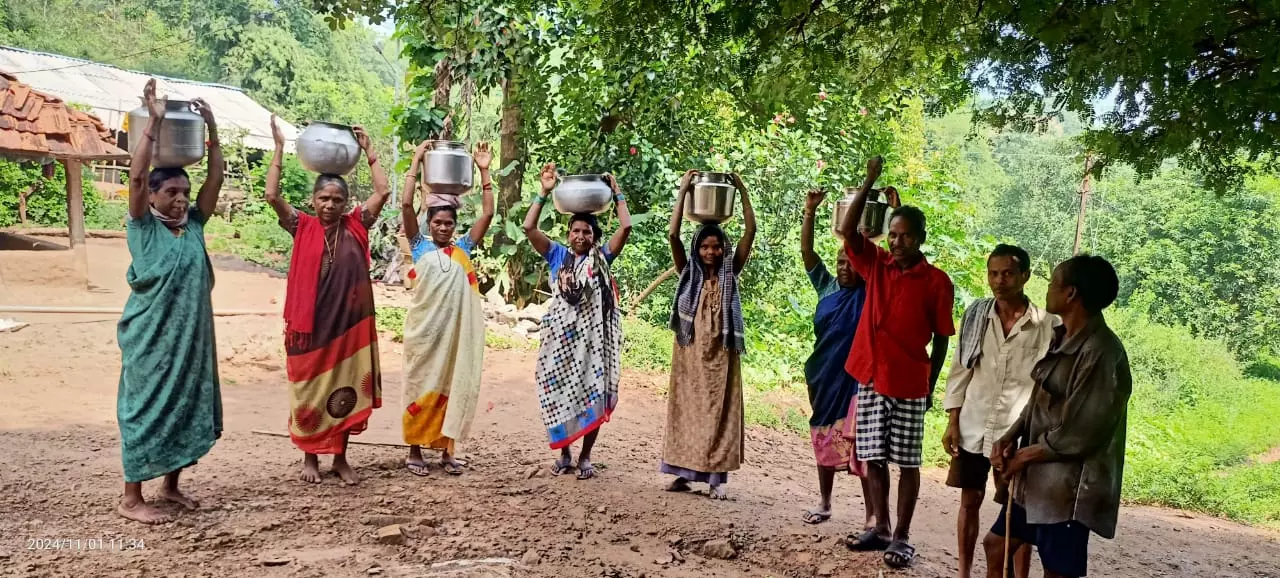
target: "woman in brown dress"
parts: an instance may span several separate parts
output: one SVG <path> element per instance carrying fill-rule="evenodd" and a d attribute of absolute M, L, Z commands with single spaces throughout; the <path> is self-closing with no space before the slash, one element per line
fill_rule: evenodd
<path fill-rule="evenodd" d="M 689 171 L 682 181 L 669 229 L 669 240 L 675 266 L 681 273 L 670 325 L 675 334 L 668 400 L 668 409 L 661 472 L 677 476 L 667 490 L 679 492 L 688 491 L 690 482 L 709 483 L 709 497 L 716 499 L 728 499 L 724 488 L 729 472 L 740 468 L 743 452 L 743 398 L 740 355 L 744 350 L 743 326 L 737 278 L 748 260 L 756 231 L 754 214 L 745 185 L 737 174 L 733 174 L 733 183 L 741 195 L 744 231 L 736 249 L 729 248 L 727 236 L 717 224 L 703 224 L 695 234 L 691 251 L 687 253 L 680 236 L 685 198 L 690 191 L 694 171 Z"/>

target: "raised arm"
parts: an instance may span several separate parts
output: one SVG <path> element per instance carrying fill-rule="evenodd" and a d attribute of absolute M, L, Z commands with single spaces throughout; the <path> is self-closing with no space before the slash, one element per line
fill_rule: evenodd
<path fill-rule="evenodd" d="M 605 177 L 613 192 L 618 223 L 618 227 L 608 242 L 607 249 L 614 258 L 618 256 L 625 246 L 632 230 L 632 222 L 630 213 L 624 196 L 620 190 L 615 177 L 608 173 Z"/>
<path fill-rule="evenodd" d="M 371 141 L 366 131 L 361 126 L 355 126 L 353 129 L 357 142 L 365 154 L 369 164 L 374 192 L 364 204 L 362 214 L 367 224 L 377 219 L 390 195 L 390 187 L 385 173 L 379 163 L 376 151 L 372 148 Z"/>
<path fill-rule="evenodd" d="M 757 229 L 755 217 L 746 186 L 738 174 L 732 173 L 733 185 L 740 191 L 741 197 L 744 222 L 744 230 L 734 254 L 734 273 L 741 273 L 749 259 Z"/>
<path fill-rule="evenodd" d="M 266 177 L 265 194 L 265 199 L 274 210 L 279 220 L 284 223 L 293 216 L 294 210 L 282 196 L 280 190 L 280 184 L 282 168 L 284 144 L 285 140 L 277 122 L 277 117 L 273 114 L 271 118 L 271 127 L 275 147 Z"/>
<path fill-rule="evenodd" d="M 854 199 L 839 228 L 841 233 L 850 252 L 859 254 L 872 244 L 863 238 L 857 231 L 861 215 L 865 207 L 868 193 L 883 169 L 883 159 L 880 155 L 868 160 L 867 175 L 863 183 L 855 193 Z"/>
<path fill-rule="evenodd" d="M 821 205 L 825 196 L 825 191 L 817 187 L 807 194 L 801 233 L 801 247 L 802 259 L 806 272 L 811 271 L 821 263 L 821 259 L 814 250 L 814 231 L 817 207 Z"/>
<path fill-rule="evenodd" d="M 401 201 L 401 213 L 403 232 L 411 245 L 420 232 L 414 201 L 416 196 L 415 192 L 415 184 L 418 178 L 423 157 L 431 147 L 432 141 L 428 140 L 423 142 L 416 148 L 410 168 L 406 174 Z"/>
<path fill-rule="evenodd" d="M 207 130 L 208 152 L 208 163 L 207 176 L 200 190 L 197 200 L 197 205 L 202 217 L 206 221 L 214 214 L 224 179 L 225 164 L 222 150 L 220 146 L 215 119 L 210 106 L 202 99 L 195 99 L 192 104 L 204 120 Z"/>
<path fill-rule="evenodd" d="M 687 264 L 688 255 L 681 238 L 681 230 L 685 201 L 686 197 L 692 186 L 692 180 L 697 171 L 692 169 L 685 173 L 681 181 L 673 210 L 668 233 L 668 238 L 673 260 L 674 269 L 678 272 L 682 272 Z"/>
<path fill-rule="evenodd" d="M 558 179 L 556 172 L 556 167 L 554 163 L 549 163 L 543 166 L 540 176 L 541 192 L 534 200 L 524 220 L 523 229 L 532 246 L 539 255 L 546 255 L 551 246 L 551 240 L 539 229 L 538 224 L 542 208 L 555 186 Z"/>
<path fill-rule="evenodd" d="M 493 156 L 489 142 L 480 142 L 473 153 L 473 158 L 480 175 L 482 194 L 482 212 L 473 225 L 469 234 L 473 245 L 480 245 L 484 239 L 495 215 L 495 205 L 494 192 L 490 172 L 490 168 Z"/>
<path fill-rule="evenodd" d="M 156 131 L 158 131 L 163 119 L 165 109 L 164 100 L 157 100 L 155 94 L 156 80 L 150 79 L 144 87 L 143 99 L 149 113 L 147 126 L 144 131 L 144 138 L 133 151 L 130 163 L 130 188 L 128 212 L 131 218 L 140 219 L 149 213 L 149 188 L 148 181 Z"/>

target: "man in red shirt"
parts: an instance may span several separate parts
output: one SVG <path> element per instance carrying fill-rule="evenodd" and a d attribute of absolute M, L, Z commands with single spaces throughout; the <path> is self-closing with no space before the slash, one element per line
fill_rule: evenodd
<path fill-rule="evenodd" d="M 845 369 L 862 385 L 857 398 L 856 441 L 857 460 L 866 462 L 871 495 L 866 496 L 876 520 L 876 526 L 855 537 L 850 535 L 849 548 L 860 551 L 885 550 L 884 562 L 895 569 L 911 566 L 916 553 L 908 538 L 920 485 L 920 471 L 925 413 L 931 405 L 931 397 L 946 356 L 949 337 L 955 334 L 953 315 L 954 288 L 947 274 L 927 262 L 919 248 L 926 239 L 925 216 L 917 207 L 902 206 L 892 212 L 888 234 L 889 252 L 855 231 L 870 188 L 883 166 L 879 156 L 869 163 L 867 179 L 857 193 L 841 227 L 847 255 L 854 269 L 866 280 L 868 295 L 861 322 Z M 900 467 L 896 529 L 889 524 L 890 462 Z"/>

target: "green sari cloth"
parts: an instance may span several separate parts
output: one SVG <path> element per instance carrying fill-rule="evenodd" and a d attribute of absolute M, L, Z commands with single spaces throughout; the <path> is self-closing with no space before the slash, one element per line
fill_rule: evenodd
<path fill-rule="evenodd" d="M 206 252 L 203 229 L 206 218 L 193 206 L 178 237 L 150 213 L 128 222 L 127 241 L 132 259 L 126 278 L 132 290 L 118 326 L 118 341 L 122 354 L 122 370 L 118 388 L 117 415 L 121 438 L 125 482 L 142 482 L 190 466 L 209 451 L 222 432 L 222 409 L 217 369 L 211 295 L 214 274 Z"/>

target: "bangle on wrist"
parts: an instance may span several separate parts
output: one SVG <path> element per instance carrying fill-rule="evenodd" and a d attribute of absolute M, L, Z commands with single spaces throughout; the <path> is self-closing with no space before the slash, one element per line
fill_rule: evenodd
<path fill-rule="evenodd" d="M 378 163 L 378 158 L 376 157 L 368 157 L 368 161 L 367 161 L 369 166 L 373 166 L 374 164 Z"/>
<path fill-rule="evenodd" d="M 545 204 L 547 197 L 540 194 L 535 196 L 535 199 L 533 200 L 533 204 L 538 205 Z"/>
<path fill-rule="evenodd" d="M 619 193 L 614 196 L 615 202 L 625 202 L 626 198 L 624 194 L 620 193 Z"/>

